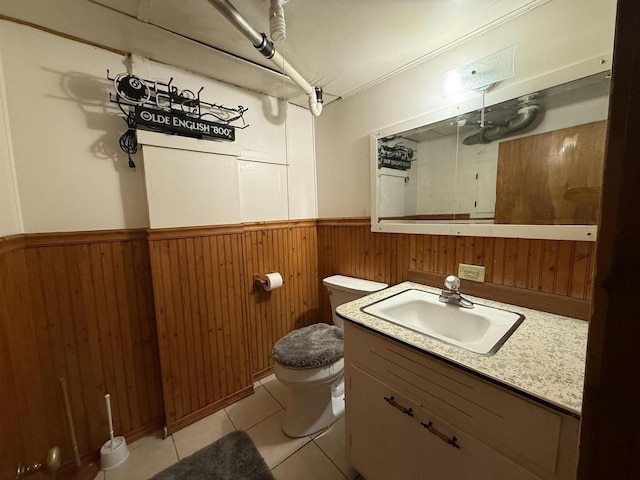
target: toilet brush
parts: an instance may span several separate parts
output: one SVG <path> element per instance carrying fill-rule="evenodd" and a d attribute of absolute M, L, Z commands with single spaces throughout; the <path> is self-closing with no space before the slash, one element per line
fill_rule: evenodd
<path fill-rule="evenodd" d="M 122 436 L 114 437 L 114 432 L 111 409 L 110 394 L 106 394 L 105 397 L 109 427 L 109 431 L 110 439 L 100 448 L 101 464 L 102 470 L 108 470 L 119 466 L 129 457 L 129 451 L 127 447 L 125 438 Z"/>

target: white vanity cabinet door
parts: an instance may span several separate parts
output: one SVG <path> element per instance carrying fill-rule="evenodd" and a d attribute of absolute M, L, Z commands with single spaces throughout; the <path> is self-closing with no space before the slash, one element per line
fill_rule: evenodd
<path fill-rule="evenodd" d="M 539 478 L 462 431 L 457 430 L 441 418 L 421 407 L 417 401 L 399 392 L 394 388 L 352 365 L 348 365 L 346 373 L 347 397 L 347 453 L 352 464 L 367 480 L 412 479 L 455 480 L 539 480 Z M 446 441 L 452 440 L 458 448 Z M 431 425 L 432 432 L 424 426 Z"/>
<path fill-rule="evenodd" d="M 497 458 L 507 459 L 531 476 L 525 477 L 524 473 L 506 478 L 538 478 L 546 480 L 566 480 L 575 478 L 576 473 L 579 420 L 572 416 L 515 393 L 416 350 L 347 321 L 345 327 L 345 371 L 348 378 L 353 370 L 363 372 L 402 395 L 415 405 L 414 412 L 428 412 L 425 416 L 442 419 L 459 438 L 468 434 L 474 452 L 488 449 L 486 457 L 492 460 L 483 464 L 483 456 L 473 456 L 472 465 L 490 471 L 493 466 L 502 464 Z M 369 421 L 375 423 L 383 411 L 379 402 L 371 404 L 357 400 L 361 396 L 355 387 L 347 385 L 347 424 L 354 428 L 347 432 L 360 437 L 360 429 L 366 431 L 371 443 L 380 442 L 381 434 L 372 426 L 364 427 L 362 423 L 350 423 L 350 417 L 360 418 L 359 406 L 367 404 L 370 411 Z M 352 447 L 354 458 L 358 456 L 358 449 L 363 448 L 371 455 L 364 442 Z M 460 473 L 462 479 L 483 478 Z M 396 426 L 389 425 L 382 430 L 391 432 Z M 394 432 L 394 437 L 399 438 L 406 434 Z M 439 478 L 435 477 L 421 477 L 416 472 L 414 478 Z M 432 469 L 437 467 L 430 465 L 422 468 Z M 496 473 L 491 478 L 502 478 Z M 352 403 L 349 394 L 356 399 Z M 411 451 L 413 445 L 405 447 Z"/>
<path fill-rule="evenodd" d="M 347 454 L 352 465 L 368 480 L 412 479 L 429 478 L 420 475 L 421 453 L 419 443 L 420 432 L 414 419 L 386 403 L 383 397 L 391 394 L 399 404 L 414 405 L 407 398 L 383 387 L 368 375 L 354 367 L 349 369 L 348 375 L 345 379 L 347 392 L 349 414 L 345 416 L 346 430 L 351 433 L 346 437 Z"/>

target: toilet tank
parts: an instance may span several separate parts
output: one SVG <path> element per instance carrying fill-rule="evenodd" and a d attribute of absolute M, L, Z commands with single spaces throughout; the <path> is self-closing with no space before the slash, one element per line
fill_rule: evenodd
<path fill-rule="evenodd" d="M 387 287 L 387 284 L 341 275 L 334 275 L 323 279 L 323 283 L 329 292 L 334 324 L 340 328 L 343 328 L 343 320 L 336 315 L 336 308 L 340 305 L 362 297 L 383 289 Z"/>

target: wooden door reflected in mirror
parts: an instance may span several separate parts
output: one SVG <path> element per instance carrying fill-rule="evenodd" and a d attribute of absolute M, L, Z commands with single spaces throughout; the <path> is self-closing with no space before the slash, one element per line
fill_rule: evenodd
<path fill-rule="evenodd" d="M 496 192 L 495 223 L 506 224 L 562 225 L 595 225 L 597 221 L 606 129 L 606 121 L 599 121 L 502 142 L 499 147 Z"/>

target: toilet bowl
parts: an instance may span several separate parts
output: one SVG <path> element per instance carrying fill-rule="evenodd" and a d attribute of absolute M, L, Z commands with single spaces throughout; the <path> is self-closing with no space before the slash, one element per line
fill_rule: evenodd
<path fill-rule="evenodd" d="M 273 354 L 275 362 L 274 371 L 276 378 L 289 389 L 289 398 L 282 425 L 283 432 L 291 437 L 301 437 L 315 433 L 330 425 L 344 413 L 344 390 L 343 373 L 344 369 L 342 329 L 343 321 L 337 316 L 335 309 L 340 305 L 385 288 L 387 284 L 339 275 L 335 275 L 324 279 L 323 283 L 328 290 L 330 295 L 334 326 L 321 323 L 295 330 L 284 336 L 274 345 Z"/>

